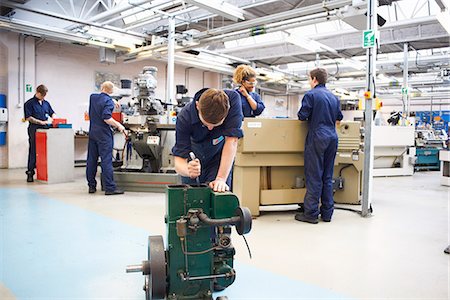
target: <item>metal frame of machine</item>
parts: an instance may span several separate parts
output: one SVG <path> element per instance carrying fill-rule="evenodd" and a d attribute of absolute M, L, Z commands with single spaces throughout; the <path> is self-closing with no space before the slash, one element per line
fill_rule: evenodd
<path fill-rule="evenodd" d="M 414 139 L 414 126 L 373 126 L 373 133 L 374 156 L 373 171 L 373 177 L 388 176 L 412 176 L 414 172 L 415 159 L 416 151 Z"/>
<path fill-rule="evenodd" d="M 304 148 L 307 131 L 307 123 L 296 120 L 280 119 L 245 118 L 243 124 L 244 138 L 240 139 L 233 174 L 233 190 L 241 201 L 242 205 L 249 207 L 253 216 L 259 216 L 261 206 L 283 204 L 296 204 L 303 203 L 303 199 L 306 192 L 304 177 Z M 347 121 L 340 123 L 337 129 L 339 140 L 338 152 L 335 160 L 334 183 L 334 198 L 337 203 L 354 204 L 360 204 L 362 188 L 363 154 L 361 150 L 361 122 Z"/>
<path fill-rule="evenodd" d="M 239 235 L 247 234 L 251 230 L 252 220 L 251 214 L 248 208 L 239 206 L 239 199 L 233 193 L 215 193 L 206 185 L 193 186 L 183 185 L 167 186 L 166 195 L 166 212 L 165 221 L 167 225 L 167 244 L 165 248 L 162 236 L 150 236 L 148 242 L 148 259 L 141 264 L 127 267 L 127 272 L 141 272 L 145 277 L 144 288 L 147 300 L 156 299 L 185 300 L 190 299 L 198 299 L 211 300 L 213 292 L 223 290 L 234 282 L 236 273 L 233 267 L 233 261 L 235 250 L 231 242 L 231 230 L 234 225 Z M 225 297 L 219 297 L 217 299 L 228 299 Z"/>

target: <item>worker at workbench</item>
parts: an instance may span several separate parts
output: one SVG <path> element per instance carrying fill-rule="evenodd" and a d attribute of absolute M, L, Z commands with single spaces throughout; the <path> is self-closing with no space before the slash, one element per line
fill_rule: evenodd
<path fill-rule="evenodd" d="M 336 122 L 342 120 L 343 116 L 340 109 L 340 100 L 328 90 L 325 86 L 327 79 L 327 73 L 325 69 L 317 68 L 309 72 L 309 83 L 312 89 L 304 95 L 301 108 L 298 113 L 298 118 L 303 121 L 307 120 L 309 127 L 306 139 L 304 157 L 306 187 L 307 189 L 304 200 L 304 212 L 295 214 L 295 220 L 316 224 L 318 223 L 319 212 L 323 221 L 330 222 L 334 211 L 334 203 L 332 187 L 332 182 L 334 163 L 338 145 L 338 137 L 336 131 Z M 322 202 L 319 211 L 319 198 Z"/>
<path fill-rule="evenodd" d="M 52 122 L 52 120 L 55 116 L 55 113 L 52 108 L 49 102 L 44 99 L 47 94 L 48 90 L 45 85 L 41 84 L 36 88 L 36 92 L 34 97 L 25 102 L 24 107 L 24 115 L 25 119 L 29 122 L 28 130 L 29 144 L 29 149 L 27 169 L 26 173 L 27 175 L 27 182 L 32 182 L 34 181 L 33 177 L 35 173 L 36 163 L 36 133 L 37 129 L 48 128 L 48 124 Z"/>
<path fill-rule="evenodd" d="M 184 107 L 177 117 L 176 128 L 176 143 L 172 150 L 175 160 L 175 169 L 182 177 L 183 184 L 195 184 L 197 177 L 200 184 L 209 182 L 209 186 L 215 191 L 222 192 L 229 190 L 231 185 L 232 169 L 237 149 L 237 143 L 239 138 L 243 137 L 243 132 L 241 128 L 243 118 L 240 98 L 237 92 L 232 90 L 203 89 L 196 93 L 193 100 Z M 191 151 L 195 154 L 195 159 L 189 160 Z"/>
<path fill-rule="evenodd" d="M 235 70 L 233 76 L 233 82 L 240 87 L 236 90 L 239 94 L 241 99 L 242 109 L 244 117 L 253 117 L 258 116 L 262 113 L 265 108 L 265 106 L 261 99 L 260 95 L 254 91 L 257 83 L 255 70 L 251 67 L 247 65 L 239 65 Z"/>

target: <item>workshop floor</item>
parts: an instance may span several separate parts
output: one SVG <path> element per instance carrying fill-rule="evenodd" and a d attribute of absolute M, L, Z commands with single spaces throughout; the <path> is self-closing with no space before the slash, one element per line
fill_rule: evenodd
<path fill-rule="evenodd" d="M 280 211 L 281 207 L 271 207 L 254 221 L 252 231 L 247 237 L 253 256 L 250 260 L 243 238 L 234 234 L 233 242 L 237 251 L 236 262 L 237 278 L 235 283 L 221 294 L 233 299 L 450 299 L 450 256 L 442 252 L 449 243 L 449 188 L 440 185 L 440 172 L 420 172 L 411 177 L 374 178 L 373 217 L 363 218 L 353 212 L 337 210 L 331 223 L 307 224 L 294 221 L 294 211 Z M 125 274 L 125 265 L 139 263 L 146 258 L 147 235 L 165 235 L 164 212 L 164 194 L 148 193 L 127 193 L 122 196 L 106 196 L 99 192 L 89 196 L 84 179 L 84 168 L 76 168 L 76 182 L 50 185 L 38 183 L 26 184 L 24 170 L 0 170 L 0 300 L 23 299 L 145 299 L 142 291 L 143 277 L 139 274 Z"/>

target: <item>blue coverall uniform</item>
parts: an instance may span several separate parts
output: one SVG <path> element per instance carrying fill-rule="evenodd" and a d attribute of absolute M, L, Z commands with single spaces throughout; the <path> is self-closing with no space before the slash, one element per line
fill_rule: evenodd
<path fill-rule="evenodd" d="M 308 120 L 309 128 L 306 139 L 304 156 L 306 185 L 307 191 L 304 200 L 304 215 L 308 218 L 317 219 L 319 214 L 319 197 L 321 200 L 320 213 L 323 220 L 331 220 L 334 208 L 334 204 L 332 186 L 332 182 L 334 163 L 338 145 L 338 137 L 336 131 L 336 121 L 342 120 L 343 116 L 340 109 L 340 103 L 337 97 L 327 90 L 324 84 L 318 84 L 316 87 L 306 93 L 302 101 L 302 106 L 298 113 L 299 120 Z"/>
<path fill-rule="evenodd" d="M 208 89 L 203 89 L 195 94 L 193 101 L 189 102 L 182 110 L 177 117 L 176 128 L 176 143 L 172 150 L 173 155 L 184 158 L 189 158 L 189 152 L 192 151 L 201 162 L 201 175 L 198 177 L 201 183 L 211 182 L 215 180 L 219 169 L 222 152 L 225 141 L 225 137 L 235 137 L 239 138 L 243 137 L 243 132 L 241 128 L 243 118 L 241 101 L 237 92 L 232 90 L 223 90 L 229 98 L 230 108 L 227 116 L 222 124 L 210 130 L 200 121 L 196 104 L 202 93 Z M 187 177 L 182 177 L 182 182 L 186 184 L 195 184 L 196 181 Z M 231 171 L 226 181 L 227 185 L 231 187 L 232 172 Z"/>
<path fill-rule="evenodd" d="M 24 113 L 25 119 L 32 117 L 41 121 L 45 121 L 55 113 L 52 108 L 48 101 L 44 100 L 40 103 L 38 98 L 35 96 L 24 103 Z M 28 130 L 29 142 L 29 149 L 27 169 L 27 173 L 34 175 L 35 173 L 34 169 L 36 168 L 36 133 L 37 129 L 48 128 L 48 126 L 36 124 L 29 122 Z"/>
<path fill-rule="evenodd" d="M 243 116 L 246 117 L 253 117 L 258 116 L 262 113 L 265 108 L 265 106 L 261 99 L 260 95 L 254 92 L 249 92 L 248 94 L 255 100 L 257 104 L 257 109 L 253 110 L 248 102 L 247 98 L 237 89 L 236 91 L 237 91 L 239 95 L 241 100 Z"/>
<path fill-rule="evenodd" d="M 105 93 L 104 93 L 90 95 L 89 115 L 90 121 L 86 175 L 89 188 L 96 188 L 97 182 L 95 178 L 96 177 L 98 157 L 101 157 L 102 176 L 105 192 L 112 192 L 116 190 L 116 186 L 113 177 L 112 153 L 113 149 L 113 133 L 112 128 L 103 120 L 107 120 L 111 118 L 114 107 L 114 103 L 111 97 Z"/>

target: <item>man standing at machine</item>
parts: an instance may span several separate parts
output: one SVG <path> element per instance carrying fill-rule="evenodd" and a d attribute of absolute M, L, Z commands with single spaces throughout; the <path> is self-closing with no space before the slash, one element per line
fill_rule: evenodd
<path fill-rule="evenodd" d="M 55 113 L 52 108 L 49 102 L 44 99 L 48 91 L 47 87 L 42 84 L 36 88 L 36 92 L 33 98 L 29 99 L 24 105 L 24 115 L 25 119 L 29 122 L 28 130 L 29 142 L 29 149 L 27 171 L 26 170 L 27 178 L 27 182 L 32 182 L 34 181 L 33 177 L 35 173 L 36 163 L 36 133 L 37 129 L 47 128 L 48 123 L 51 123 L 51 119 L 55 117 Z"/>
<path fill-rule="evenodd" d="M 334 165 L 338 144 L 338 137 L 336 131 L 336 122 L 342 120 L 343 116 L 340 109 L 340 103 L 339 99 L 326 89 L 327 74 L 325 69 L 317 68 L 309 72 L 309 83 L 312 89 L 304 95 L 301 108 L 298 113 L 298 118 L 303 121 L 307 120 L 309 127 L 306 139 L 304 157 L 306 186 L 307 190 L 304 200 L 304 212 L 295 214 L 295 219 L 299 221 L 317 224 L 319 212 L 323 221 L 330 222 L 334 211 L 334 205 L 332 181 Z M 321 205 L 319 210 L 319 199 L 321 199 Z"/>
<path fill-rule="evenodd" d="M 183 184 L 192 184 L 209 182 L 210 187 L 216 192 L 226 192 L 231 185 L 232 168 L 237 149 L 237 143 L 239 138 L 243 137 L 243 132 L 241 128 L 243 116 L 240 98 L 237 92 L 231 90 L 203 89 L 196 93 L 193 100 L 185 106 L 177 117 L 176 130 L 176 143 L 172 150 L 175 160 L 175 169 L 182 177 Z M 193 158 L 189 160 L 191 151 Z"/>
<path fill-rule="evenodd" d="M 125 132 L 124 126 L 112 118 L 112 114 L 115 104 L 113 100 L 109 95 L 113 93 L 114 85 L 111 81 L 105 81 L 101 86 L 101 94 L 90 94 L 89 115 L 90 121 L 87 162 L 86 175 L 89 189 L 89 193 L 95 193 L 97 183 L 96 178 L 98 157 L 101 156 L 102 177 L 105 191 L 105 195 L 109 195 L 124 194 L 123 190 L 117 189 L 114 181 L 113 174 L 112 156 L 113 146 L 113 132 L 111 126 L 116 128 L 121 132 Z"/>

